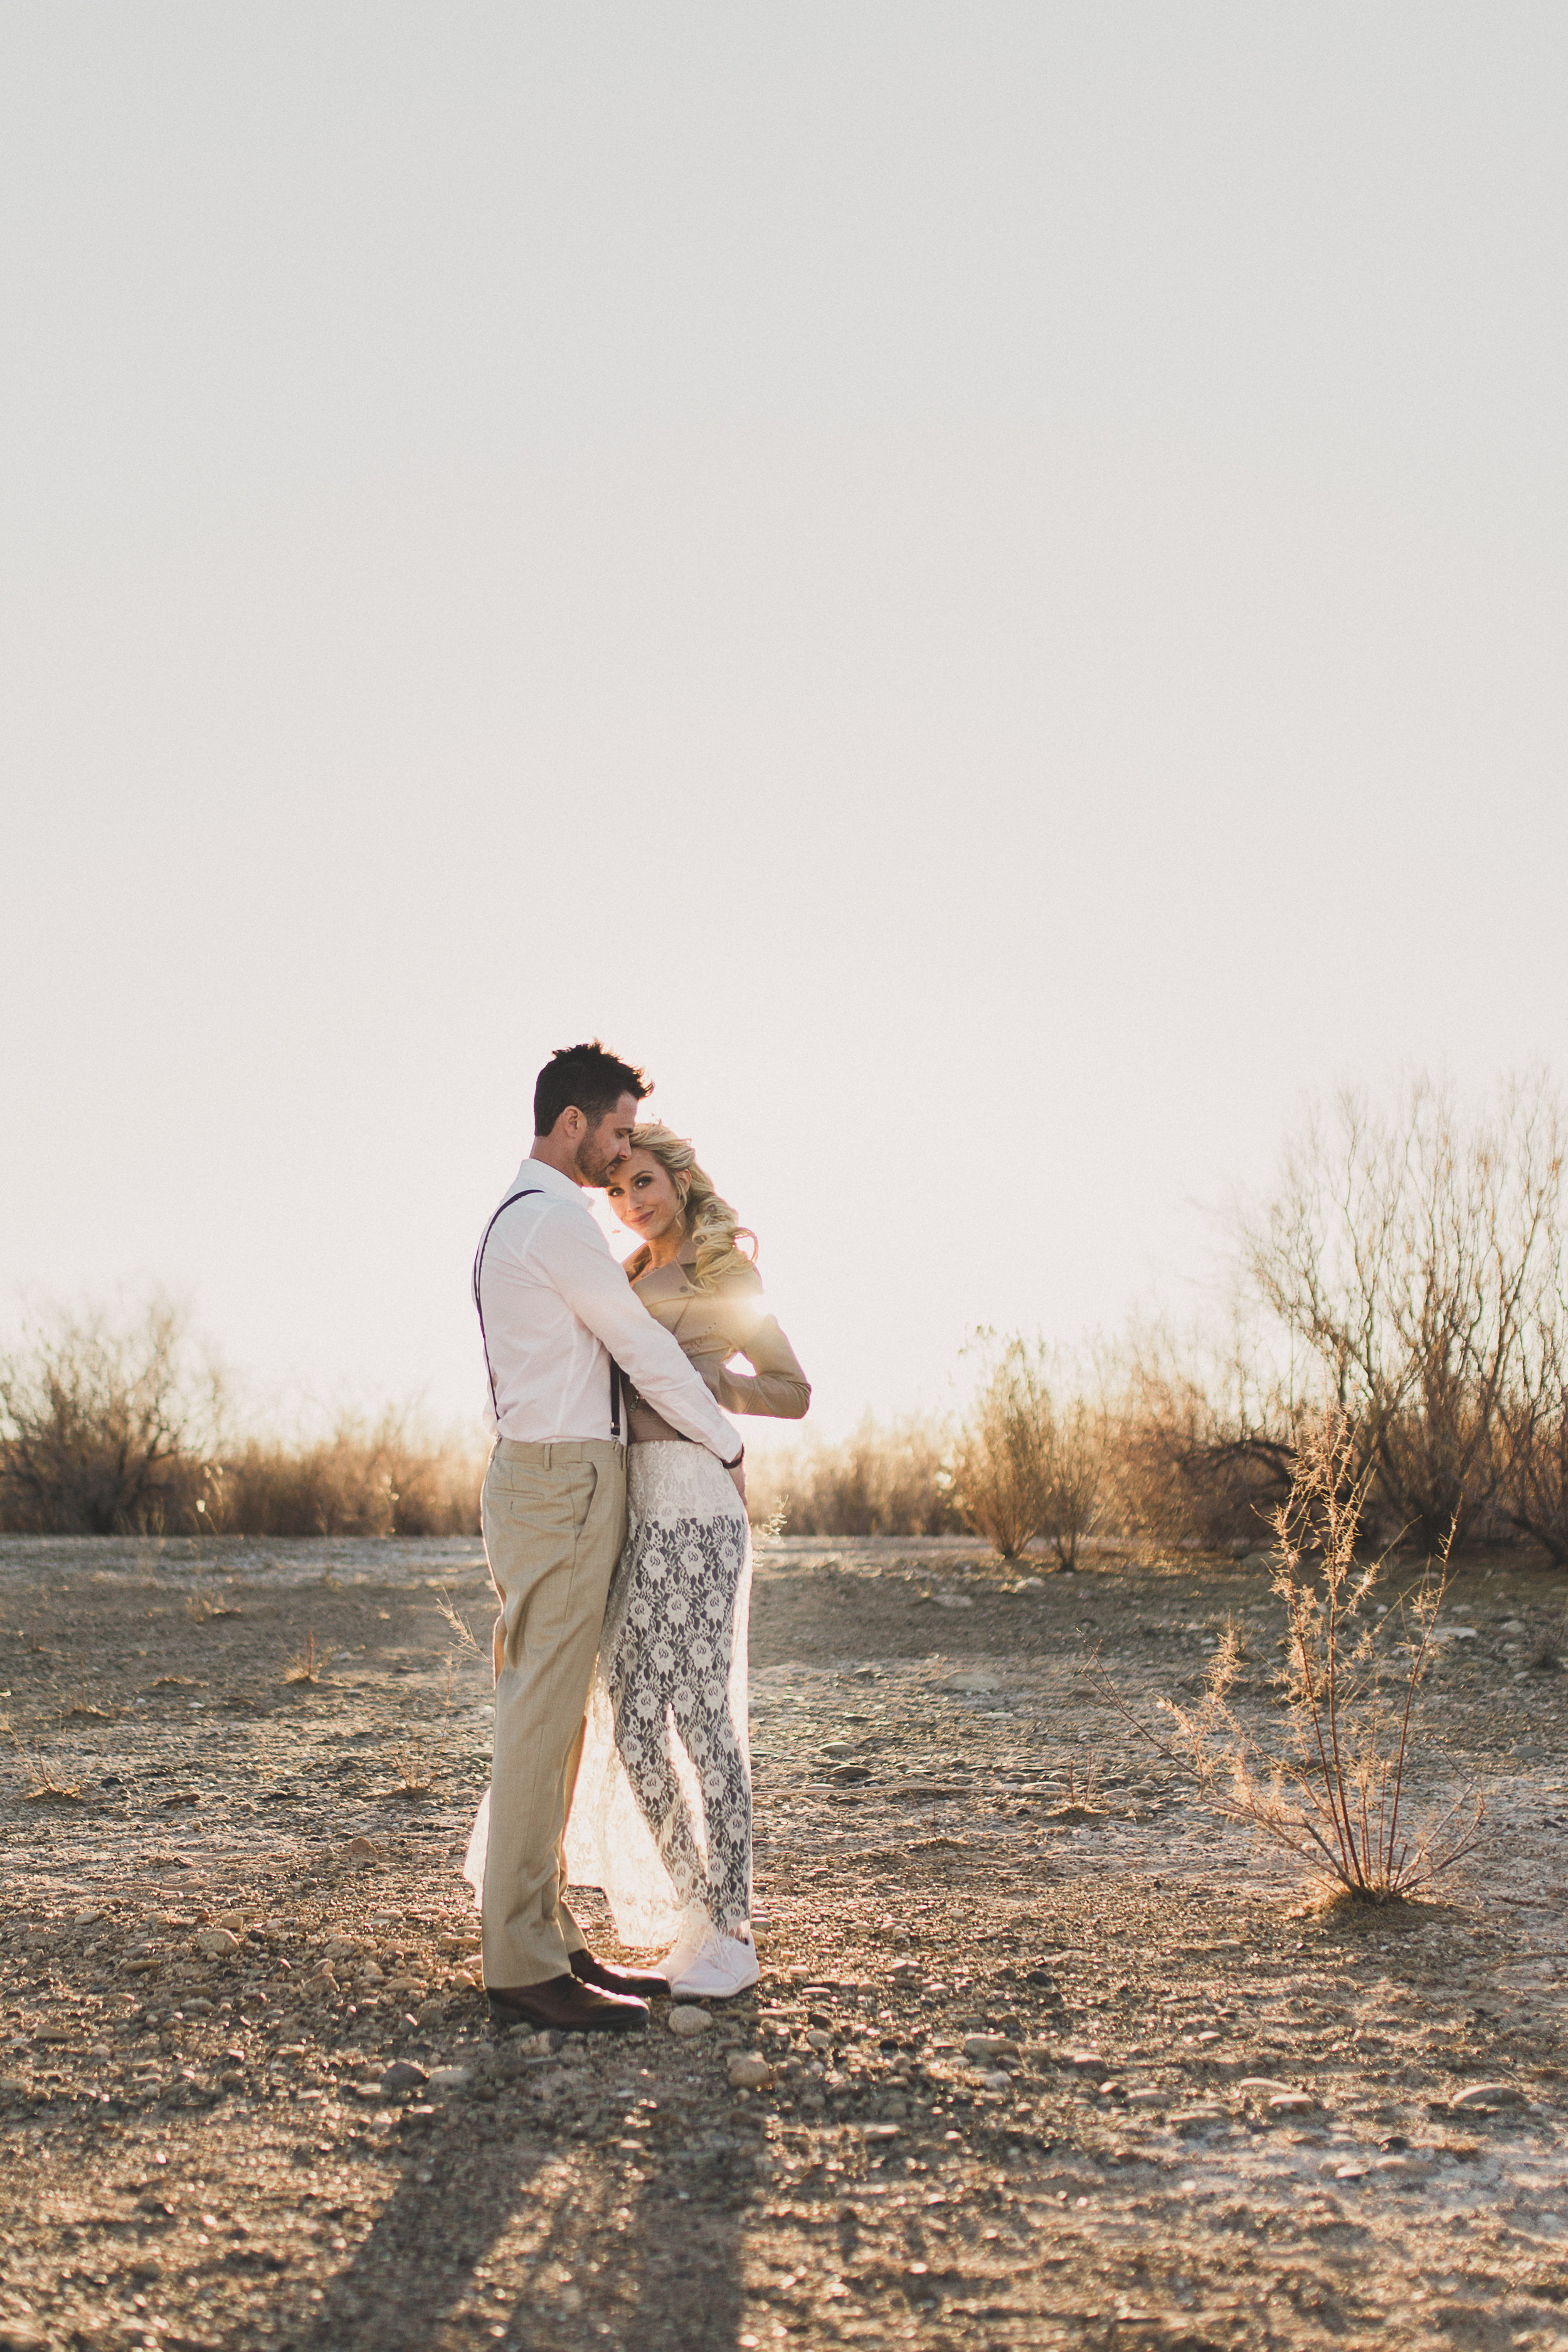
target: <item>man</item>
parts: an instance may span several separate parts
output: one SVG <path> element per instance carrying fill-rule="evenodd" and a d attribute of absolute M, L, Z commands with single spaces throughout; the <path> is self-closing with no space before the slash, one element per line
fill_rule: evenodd
<path fill-rule="evenodd" d="M 608 1588 L 626 1532 L 623 1373 L 673 1427 L 717 1454 L 744 1497 L 743 1446 L 679 1347 L 637 1299 L 582 1197 L 584 1188 L 603 1186 L 625 1160 L 647 1080 L 595 1042 L 557 1051 L 537 1078 L 532 1150 L 485 1232 L 473 1275 L 499 1437 L 483 1483 L 482 1524 L 488 1561 L 501 1608 L 495 1631 L 494 1758 L 482 1900 L 484 1974 L 492 2015 L 570 2031 L 632 2031 L 648 2021 L 643 1993 L 667 1990 L 663 1979 L 605 1967 L 593 1957 L 568 1907 L 563 1841 L 582 1744 L 584 1720 Z"/>

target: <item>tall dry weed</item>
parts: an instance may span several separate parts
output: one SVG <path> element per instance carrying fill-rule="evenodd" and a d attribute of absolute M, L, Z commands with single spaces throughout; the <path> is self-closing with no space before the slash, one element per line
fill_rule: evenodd
<path fill-rule="evenodd" d="M 1432 1656 L 1433 1632 L 1447 1581 L 1447 1547 L 1384 1614 L 1375 1601 L 1386 1559 L 1360 1559 L 1357 1542 L 1370 1478 L 1363 1443 L 1346 1415 L 1332 1408 L 1302 1437 L 1289 1497 L 1275 1516 L 1276 1591 L 1287 1612 L 1286 1734 L 1281 1741 L 1248 1732 L 1231 1704 L 1241 1653 L 1234 1623 L 1223 1634 L 1196 1708 L 1162 1699 L 1172 1730 L 1163 1738 L 1141 1721 L 1100 1668 L 1093 1669 L 1102 1693 L 1123 1718 L 1193 1782 L 1215 1811 L 1254 1829 L 1319 1880 L 1357 1901 L 1375 1904 L 1409 1897 L 1452 1868 L 1473 1848 L 1480 1833 L 1485 1806 L 1478 1794 L 1412 1821 L 1409 1782 L 1418 1728 L 1416 1704 Z"/>

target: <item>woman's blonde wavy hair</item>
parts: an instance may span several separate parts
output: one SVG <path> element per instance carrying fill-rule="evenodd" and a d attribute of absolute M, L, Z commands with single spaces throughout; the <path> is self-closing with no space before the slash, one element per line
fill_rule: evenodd
<path fill-rule="evenodd" d="M 758 1240 L 752 1229 L 741 1226 L 736 1211 L 718 1194 L 710 1178 L 698 1162 L 691 1143 L 658 1122 L 634 1126 L 629 1147 L 648 1152 L 669 1175 L 680 1202 L 687 1239 L 696 1242 L 695 1264 L 688 1270 L 692 1288 L 710 1292 L 733 1262 L 754 1263 Z M 636 1280 L 650 1263 L 650 1251 L 645 1244 L 625 1263 L 628 1279 Z M 752 1242 L 750 1255 L 739 1247 L 742 1238 Z"/>

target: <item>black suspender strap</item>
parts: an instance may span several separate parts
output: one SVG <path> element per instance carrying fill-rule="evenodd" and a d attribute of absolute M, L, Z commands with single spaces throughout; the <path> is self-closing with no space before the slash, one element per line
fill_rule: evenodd
<path fill-rule="evenodd" d="M 499 1433 L 499 1402 L 493 1370 L 489 1357 L 480 1295 L 480 1278 L 484 1255 L 494 1224 L 506 1209 L 523 1198 L 541 1196 L 542 1188 L 532 1187 L 520 1190 L 501 1202 L 487 1225 L 476 1255 L 472 1277 L 472 1293 L 479 1324 L 487 1372 Z M 619 1442 L 621 1438 L 621 1391 L 625 1377 L 613 1356 L 610 1360 L 610 1419 L 612 1442 Z"/>
<path fill-rule="evenodd" d="M 499 1433 L 499 1402 L 488 1346 L 488 1335 L 485 1328 L 480 1291 L 480 1278 L 484 1255 L 494 1224 L 504 1211 L 522 1198 L 538 1196 L 541 1188 L 525 1188 L 513 1194 L 500 1203 L 487 1225 L 476 1255 L 472 1277 L 472 1293 L 479 1318 L 487 1371 Z"/>

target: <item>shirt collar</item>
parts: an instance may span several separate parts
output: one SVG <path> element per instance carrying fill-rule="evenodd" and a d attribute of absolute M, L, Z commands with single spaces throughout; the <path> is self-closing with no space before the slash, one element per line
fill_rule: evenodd
<path fill-rule="evenodd" d="M 529 1158 L 524 1160 L 512 1184 L 509 1189 L 509 1195 L 526 1189 L 542 1191 L 554 1198 L 571 1201 L 587 1210 L 587 1202 L 583 1189 L 570 1178 L 546 1162 Z"/>

